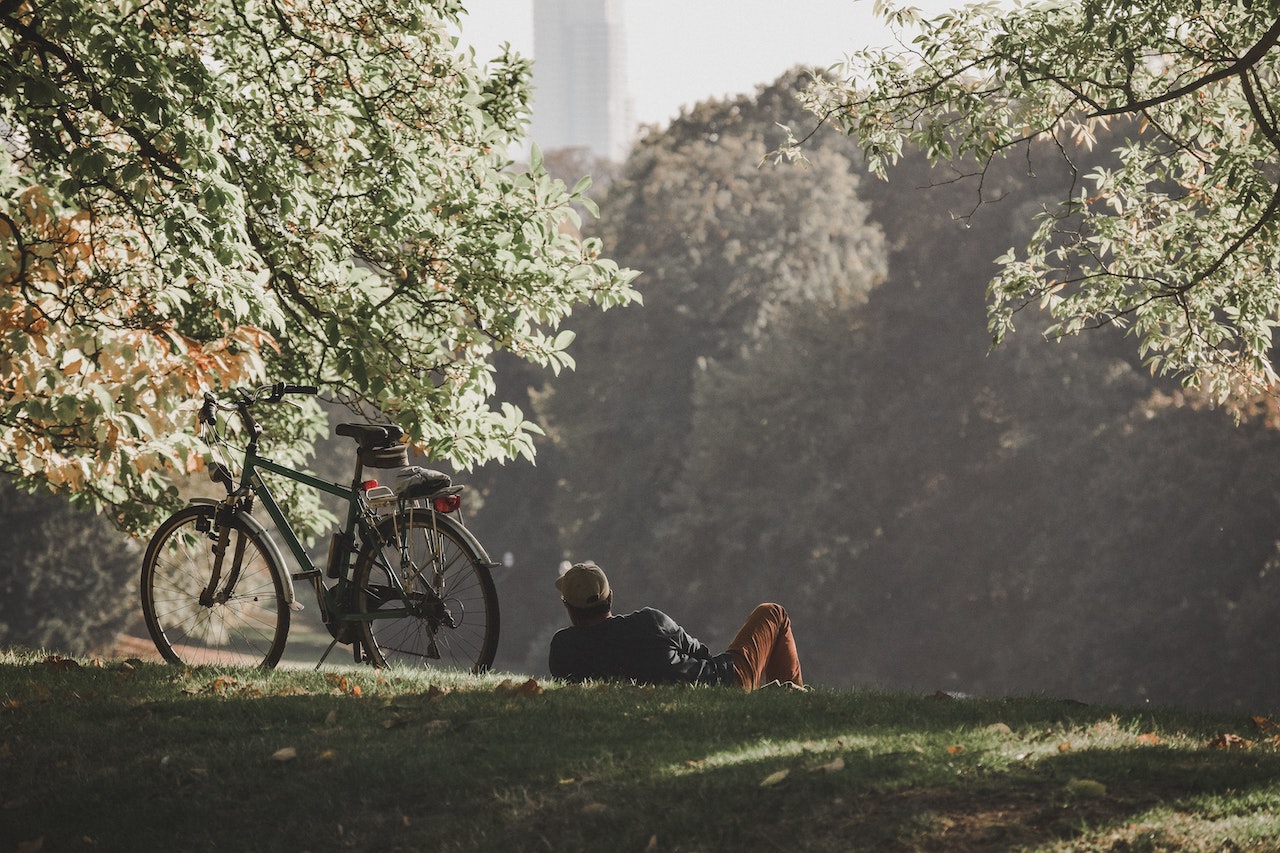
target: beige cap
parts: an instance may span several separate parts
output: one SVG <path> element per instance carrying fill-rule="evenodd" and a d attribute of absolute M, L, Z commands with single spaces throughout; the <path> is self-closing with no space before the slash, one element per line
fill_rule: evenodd
<path fill-rule="evenodd" d="M 584 609 L 598 605 L 610 596 L 610 588 L 607 578 L 602 570 L 593 562 L 576 563 L 557 579 L 556 585 L 565 603 L 575 608 Z"/>

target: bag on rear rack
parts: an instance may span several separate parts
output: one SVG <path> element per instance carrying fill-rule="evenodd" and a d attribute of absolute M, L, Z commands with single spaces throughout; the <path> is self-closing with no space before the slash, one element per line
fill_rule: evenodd
<path fill-rule="evenodd" d="M 401 469 L 396 478 L 394 488 L 395 493 L 400 500 L 412 500 L 430 497 L 451 485 L 451 480 L 450 476 L 442 472 L 417 466 L 409 466 Z"/>

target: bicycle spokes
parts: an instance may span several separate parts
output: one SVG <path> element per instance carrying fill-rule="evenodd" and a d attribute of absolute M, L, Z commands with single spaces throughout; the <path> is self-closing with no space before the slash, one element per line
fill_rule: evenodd
<path fill-rule="evenodd" d="M 261 539 L 237 521 L 225 526 L 226 535 L 211 536 L 213 506 L 195 506 L 176 514 L 159 531 L 148 549 L 143 572 L 143 606 L 148 628 L 162 655 L 169 661 L 183 663 L 256 663 L 271 667 L 282 654 L 289 618 L 282 577 Z M 218 539 L 229 545 L 220 566 L 216 551 Z"/>
<path fill-rule="evenodd" d="M 361 562 L 364 612 L 373 616 L 366 622 L 373 661 L 418 664 L 434 661 L 472 670 L 489 666 L 497 633 L 496 598 L 486 564 L 469 548 L 463 536 L 428 512 L 407 513 L 388 524 L 375 559 L 366 552 Z"/>

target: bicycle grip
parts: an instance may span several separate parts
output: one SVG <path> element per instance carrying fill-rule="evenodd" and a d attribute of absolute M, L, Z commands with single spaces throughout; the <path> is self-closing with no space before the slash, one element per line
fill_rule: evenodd
<path fill-rule="evenodd" d="M 206 392 L 204 396 L 204 400 L 199 412 L 199 422 L 203 424 L 210 424 L 215 422 L 216 418 L 216 400 L 211 393 Z"/>
<path fill-rule="evenodd" d="M 310 385 L 296 385 L 282 382 L 278 382 L 270 386 L 271 391 L 266 400 L 273 403 L 280 402 L 286 394 L 303 394 L 314 395 L 318 393 L 318 387 Z"/>

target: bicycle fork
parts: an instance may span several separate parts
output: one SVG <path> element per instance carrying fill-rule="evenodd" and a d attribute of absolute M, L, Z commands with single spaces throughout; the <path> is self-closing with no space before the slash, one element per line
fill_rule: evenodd
<path fill-rule="evenodd" d="M 219 507 L 214 519 L 217 529 L 217 538 L 213 549 L 214 559 L 209 584 L 200 592 L 199 602 L 202 607 L 211 608 L 217 604 L 225 604 L 230 598 L 239 579 L 248 537 L 244 531 L 240 531 L 236 538 L 233 558 L 225 586 L 218 590 L 231 532 L 233 526 L 230 521 L 235 510 L 223 502 Z"/>

